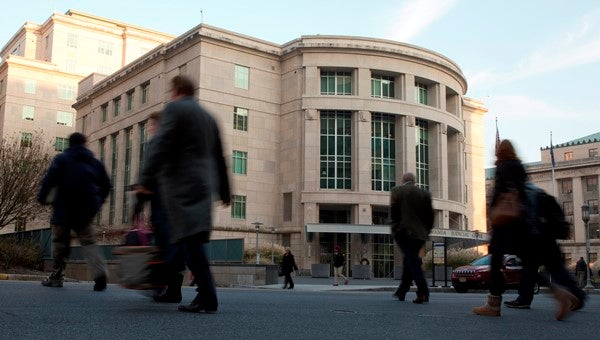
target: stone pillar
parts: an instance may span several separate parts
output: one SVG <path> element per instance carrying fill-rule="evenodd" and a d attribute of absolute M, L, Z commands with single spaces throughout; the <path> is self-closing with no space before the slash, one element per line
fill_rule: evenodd
<path fill-rule="evenodd" d="M 396 154 L 396 174 L 398 184 L 400 184 L 401 176 L 406 172 L 411 172 L 415 173 L 416 169 L 416 125 L 414 116 L 406 116 L 400 117 L 397 118 L 396 131 L 396 139 L 397 143 Z"/>
<path fill-rule="evenodd" d="M 305 83 L 306 88 L 304 93 L 309 96 L 315 96 L 320 94 L 320 72 L 318 67 L 314 66 L 306 66 L 305 69 L 305 76 L 306 80 Z"/>
<path fill-rule="evenodd" d="M 406 74 L 404 78 L 404 84 L 403 88 L 405 89 L 404 98 L 404 100 L 408 102 L 413 103 L 415 102 L 415 76 L 410 74 Z"/>
<path fill-rule="evenodd" d="M 303 173 L 304 177 L 304 191 L 316 191 L 319 189 L 320 173 L 320 132 L 319 128 L 320 124 L 318 111 L 315 109 L 304 110 L 304 158 L 303 156 L 304 169 Z"/>
<path fill-rule="evenodd" d="M 448 199 L 448 177 L 447 126 L 441 123 L 435 123 L 429 122 L 429 132 L 430 142 L 429 147 L 430 187 L 430 191 L 433 197 L 443 199 Z"/>
<path fill-rule="evenodd" d="M 371 115 L 370 111 L 361 111 L 356 112 L 353 126 L 355 126 L 353 138 L 353 184 L 352 188 L 356 191 L 363 193 L 371 190 Z"/>
<path fill-rule="evenodd" d="M 357 71 L 357 91 L 353 93 L 360 97 L 366 98 L 370 98 L 371 94 L 371 70 L 364 68 L 359 68 Z"/>

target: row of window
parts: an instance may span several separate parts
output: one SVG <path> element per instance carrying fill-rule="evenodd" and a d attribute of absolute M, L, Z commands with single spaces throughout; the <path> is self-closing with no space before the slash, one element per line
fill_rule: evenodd
<path fill-rule="evenodd" d="M 590 158 L 597 157 L 598 155 L 598 148 L 590 148 L 592 149 L 588 149 L 588 155 Z M 564 161 L 568 161 L 573 160 L 573 152 L 571 151 L 564 153 Z"/>
<path fill-rule="evenodd" d="M 60 137 L 56 137 L 55 140 L 54 147 L 55 151 L 60 152 L 64 151 L 69 145 L 68 138 Z M 33 134 L 31 133 L 25 132 L 21 132 L 20 139 L 20 146 L 23 147 L 30 147 L 32 146 L 33 138 Z"/>
<path fill-rule="evenodd" d="M 583 186 L 586 192 L 594 192 L 598 191 L 598 176 L 586 176 L 581 178 Z M 561 194 L 566 195 L 573 193 L 573 184 L 571 178 L 567 178 L 563 179 L 557 179 L 559 189 Z"/>
<path fill-rule="evenodd" d="M 134 110 L 136 93 L 136 88 L 133 88 L 125 93 L 125 106 L 124 108 L 126 112 L 130 112 Z M 149 94 L 150 82 L 148 81 L 139 85 L 139 101 L 140 105 L 146 104 L 149 99 Z M 122 100 L 120 95 L 111 101 L 112 105 L 111 108 L 112 116 L 116 117 L 122 113 Z M 102 124 L 108 120 L 109 110 L 109 101 L 100 106 L 100 118 Z"/>
<path fill-rule="evenodd" d="M 58 111 L 56 114 L 56 124 L 59 125 L 71 127 L 73 126 L 73 113 L 71 112 Z M 22 111 L 22 120 L 35 121 L 35 107 L 31 106 L 24 105 Z"/>
<path fill-rule="evenodd" d="M 353 95 L 352 76 L 351 72 L 329 71 L 324 70 L 320 72 L 320 93 L 323 95 Z M 395 77 L 376 73 L 372 73 L 371 78 L 371 97 L 378 98 L 396 98 L 396 82 Z M 416 81 L 414 85 L 415 87 L 415 102 L 421 104 L 428 105 L 428 85 Z"/>
<path fill-rule="evenodd" d="M 574 212 L 574 208 L 573 203 L 572 201 L 565 201 L 562 203 L 563 209 L 563 211 L 566 216 L 573 216 Z M 590 213 L 593 214 L 598 214 L 599 212 L 598 208 L 599 204 L 599 203 L 598 199 L 590 199 L 586 201 L 587 204 L 590 208 Z"/>
<path fill-rule="evenodd" d="M 113 55 L 114 44 L 111 42 L 103 41 L 99 40 L 97 46 L 97 50 L 98 54 L 109 56 Z M 79 38 L 77 34 L 72 33 L 68 33 L 66 43 L 67 47 L 74 48 L 78 48 L 79 42 Z M 46 46 L 49 46 L 48 37 L 47 35 L 46 40 Z"/>
<path fill-rule="evenodd" d="M 71 84 L 63 84 L 58 84 L 57 94 L 58 98 L 71 101 L 75 99 L 76 95 L 76 90 L 75 85 Z M 37 81 L 33 79 L 24 79 L 23 83 L 24 89 L 24 93 L 31 94 L 36 94 L 37 90 Z M 0 94 L 2 94 L 4 90 L 4 80 L 0 80 Z"/>

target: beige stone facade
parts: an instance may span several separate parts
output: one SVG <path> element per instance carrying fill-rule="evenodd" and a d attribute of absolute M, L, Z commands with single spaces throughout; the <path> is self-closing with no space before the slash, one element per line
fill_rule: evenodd
<path fill-rule="evenodd" d="M 77 95 L 79 81 L 85 76 L 94 72 L 109 74 L 128 64 L 155 47 L 174 38 L 170 35 L 76 11 L 70 10 L 63 14 L 55 13 L 42 24 L 26 22 L 4 46 L 0 52 L 0 138 L 20 138 L 25 145 L 29 138 L 39 134 L 59 151 L 66 147 L 67 136 L 75 130 L 75 111 L 72 107 Z M 37 223 L 29 220 L 27 228 L 36 227 Z M 12 232 L 13 226 L 3 228 L 2 232 Z"/>
<path fill-rule="evenodd" d="M 268 246 L 273 242 L 291 247 L 301 268 L 308 269 L 313 264 L 328 261 L 334 244 L 342 245 L 349 256 L 350 264 L 357 264 L 364 258 L 371 262 L 375 276 L 387 276 L 393 268 L 394 247 L 390 236 L 374 231 L 387 222 L 389 191 L 407 170 L 417 173 L 419 184 L 431 191 L 434 201 L 436 228 L 485 231 L 485 205 L 476 202 L 484 202 L 483 114 L 487 111 L 479 101 L 464 97 L 467 89 L 466 79 L 457 65 L 442 55 L 416 46 L 379 39 L 338 36 L 307 36 L 279 45 L 206 25 L 199 25 L 171 42 L 158 47 L 106 78 L 93 74 L 81 81 L 76 105 L 78 130 L 89 136 L 91 148 L 103 161 L 112 177 L 114 189 L 98 220 L 103 228 L 121 228 L 129 222 L 131 198 L 126 189 L 137 180 L 147 138 L 146 119 L 151 112 L 160 110 L 169 99 L 169 80 L 182 73 L 196 81 L 198 101 L 215 116 L 220 126 L 230 167 L 234 198 L 231 208 L 215 207 L 215 238 L 244 237 L 248 248 L 257 241 Z M 309 225 L 332 232 L 306 233 Z M 263 223 L 257 234 L 253 222 Z M 122 105 L 121 111 L 114 111 L 117 103 Z"/>
<path fill-rule="evenodd" d="M 583 204 L 588 204 L 591 209 L 589 225 L 589 231 L 591 244 L 590 253 L 591 263 L 596 262 L 600 248 L 600 230 L 598 208 L 598 203 L 600 199 L 598 180 L 600 173 L 600 158 L 598 152 L 600 148 L 600 133 L 554 145 L 555 166 L 553 179 L 550 147 L 545 147 L 540 150 L 541 156 L 541 162 L 524 164 L 530 181 L 554 196 L 562 207 L 568 221 L 571 225 L 571 239 L 559 241 L 563 250 L 567 264 L 574 263 L 581 257 L 586 258 L 586 229 L 583 221 L 581 208 Z M 493 185 L 493 171 L 488 171 L 486 178 L 486 186 L 488 201 L 491 196 Z"/>

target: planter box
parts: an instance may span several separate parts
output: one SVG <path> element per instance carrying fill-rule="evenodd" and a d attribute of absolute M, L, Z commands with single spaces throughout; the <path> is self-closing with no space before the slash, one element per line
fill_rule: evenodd
<path fill-rule="evenodd" d="M 330 264 L 312 264 L 311 267 L 311 276 L 314 278 L 329 278 L 330 276 Z"/>
<path fill-rule="evenodd" d="M 355 279 L 370 279 L 371 277 L 371 266 L 369 265 L 353 265 L 352 268 L 352 278 Z"/>

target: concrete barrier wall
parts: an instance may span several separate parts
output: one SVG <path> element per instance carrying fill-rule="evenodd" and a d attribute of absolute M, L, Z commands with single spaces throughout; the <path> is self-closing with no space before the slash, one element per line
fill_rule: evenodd
<path fill-rule="evenodd" d="M 247 285 L 251 286 L 277 284 L 278 282 L 278 265 L 230 264 L 211 264 L 211 268 L 216 285 L 222 287 L 229 287 L 239 285 Z M 92 281 L 93 279 L 88 271 L 88 267 L 85 261 L 68 261 L 65 273 L 65 277 L 71 279 L 82 281 Z M 117 261 L 107 261 L 107 265 L 109 273 L 108 279 L 109 283 L 118 283 L 118 277 L 116 276 L 118 263 Z M 44 267 L 45 271 L 52 271 L 52 261 L 46 259 Z M 189 282 L 185 281 L 190 277 L 188 272 L 185 274 L 184 286 Z"/>

